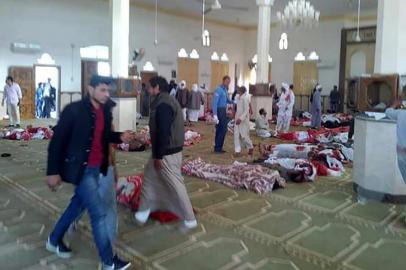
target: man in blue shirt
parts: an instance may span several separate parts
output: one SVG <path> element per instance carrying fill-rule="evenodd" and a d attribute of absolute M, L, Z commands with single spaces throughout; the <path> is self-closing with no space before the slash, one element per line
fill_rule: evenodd
<path fill-rule="evenodd" d="M 227 117 L 227 104 L 233 104 L 233 102 L 229 99 L 228 94 L 228 88 L 231 80 L 229 76 L 223 77 L 223 83 L 215 91 L 213 95 L 212 104 L 212 108 L 213 112 L 214 120 L 217 123 L 216 128 L 215 143 L 214 152 L 221 154 L 226 152 L 223 149 L 224 142 L 227 131 L 227 126 L 228 122 Z"/>

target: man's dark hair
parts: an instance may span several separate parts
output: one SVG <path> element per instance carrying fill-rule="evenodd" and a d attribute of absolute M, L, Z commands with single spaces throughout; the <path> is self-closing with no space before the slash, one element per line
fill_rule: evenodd
<path fill-rule="evenodd" d="M 247 92 L 247 90 L 245 86 L 241 86 L 240 88 L 239 86 L 239 91 L 245 93 Z"/>
<path fill-rule="evenodd" d="M 101 76 L 97 75 L 93 75 L 90 81 L 89 85 L 94 88 L 101 84 L 111 85 L 112 83 L 112 78 L 108 77 Z"/>
<path fill-rule="evenodd" d="M 160 86 L 159 87 L 160 92 L 168 92 L 170 91 L 168 82 L 167 81 L 164 77 L 160 76 L 156 76 L 152 78 L 151 78 L 149 82 L 152 87 L 155 88 L 156 86 Z"/>
<path fill-rule="evenodd" d="M 294 85 L 292 83 L 289 87 L 290 90 L 293 90 L 294 89 Z"/>
<path fill-rule="evenodd" d="M 337 87 L 338 89 L 337 85 L 334 85 L 335 90 Z"/>
<path fill-rule="evenodd" d="M 9 80 L 12 82 L 14 82 L 14 81 L 13 77 L 9 76 L 7 76 L 6 79 L 6 81 Z"/>
<path fill-rule="evenodd" d="M 259 114 L 262 115 L 265 113 L 265 109 L 263 108 L 262 107 L 259 111 Z"/>
<path fill-rule="evenodd" d="M 232 80 L 229 78 L 231 77 L 227 75 L 223 77 L 223 82 L 228 79 L 228 80 Z"/>

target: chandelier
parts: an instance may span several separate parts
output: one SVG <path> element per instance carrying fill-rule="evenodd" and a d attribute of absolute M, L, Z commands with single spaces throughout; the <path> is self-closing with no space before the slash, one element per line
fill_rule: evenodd
<path fill-rule="evenodd" d="M 291 27 L 299 27 L 310 28 L 318 24 L 320 17 L 320 11 L 315 10 L 314 6 L 308 1 L 302 0 L 291 0 L 286 6 L 283 12 L 277 12 L 277 18 L 284 26 Z"/>

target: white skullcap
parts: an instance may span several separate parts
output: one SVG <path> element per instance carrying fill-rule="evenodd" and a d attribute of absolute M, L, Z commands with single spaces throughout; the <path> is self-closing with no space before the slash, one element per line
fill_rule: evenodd
<path fill-rule="evenodd" d="M 316 87 L 317 91 L 318 90 L 322 89 L 322 87 L 319 83 Z"/>
<path fill-rule="evenodd" d="M 199 88 L 197 84 L 193 84 L 192 86 L 192 90 L 196 92 L 197 92 Z"/>
<path fill-rule="evenodd" d="M 289 85 L 286 83 L 282 83 L 282 88 L 286 89 L 284 90 L 289 90 Z"/>
<path fill-rule="evenodd" d="M 181 81 L 180 82 L 180 87 L 182 88 L 186 88 L 186 82 L 187 81 L 183 80 Z"/>

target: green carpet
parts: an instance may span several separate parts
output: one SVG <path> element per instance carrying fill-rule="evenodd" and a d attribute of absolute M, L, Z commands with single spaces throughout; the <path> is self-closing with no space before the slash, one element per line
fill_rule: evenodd
<path fill-rule="evenodd" d="M 300 184 L 289 183 L 285 189 L 277 190 L 268 196 L 260 196 L 249 192 L 232 190 L 221 185 L 190 178 L 185 179 L 194 206 L 198 211 L 199 229 L 186 235 L 179 232 L 175 223 L 163 226 L 152 221 L 142 228 L 135 227 L 132 212 L 120 207 L 120 235 L 116 250 L 122 255 L 132 259 L 137 269 L 235 269 L 242 270 L 259 269 L 292 270 L 343 269 L 360 270 L 405 269 L 406 245 L 406 227 L 403 223 L 404 217 L 401 206 L 371 202 L 364 205 L 357 204 L 352 190 L 351 169 L 347 170 L 342 178 L 318 178 L 316 182 Z M 0 153 L 9 152 L 13 156 L 9 158 L 0 158 L 0 262 L 7 262 L 7 269 L 91 269 L 98 263 L 94 248 L 89 239 L 91 235 L 87 224 L 71 242 L 76 251 L 75 260 L 62 261 L 47 253 L 42 245 L 56 218 L 68 203 L 73 187 L 65 186 L 55 194 L 47 189 L 44 178 L 47 141 L 15 142 L 1 140 Z M 141 172 L 149 153 L 120 153 L 117 158 L 121 176 Z M 184 152 L 186 157 L 193 157 L 202 154 L 204 143 Z M 12 260 L 16 250 L 20 251 L 17 260 Z"/>

